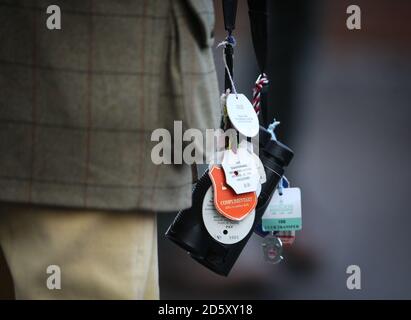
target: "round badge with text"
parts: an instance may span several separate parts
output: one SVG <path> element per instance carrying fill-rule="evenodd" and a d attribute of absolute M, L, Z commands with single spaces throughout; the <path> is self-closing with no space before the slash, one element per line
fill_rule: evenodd
<path fill-rule="evenodd" d="M 255 217 L 255 209 L 241 221 L 230 220 L 222 215 L 215 209 L 213 195 L 213 189 L 211 186 L 205 194 L 202 206 L 202 215 L 205 227 L 212 238 L 224 244 L 233 244 L 238 242 L 245 238 L 250 231 L 254 223 Z"/>

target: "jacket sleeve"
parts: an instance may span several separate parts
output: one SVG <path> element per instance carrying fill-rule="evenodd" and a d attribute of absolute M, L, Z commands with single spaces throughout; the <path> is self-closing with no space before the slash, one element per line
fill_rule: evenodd
<path fill-rule="evenodd" d="M 200 45 L 204 47 L 208 47 L 214 45 L 214 29 L 215 21 L 213 0 L 184 0 L 187 2 L 188 6 L 197 20 L 199 26 L 200 34 Z"/>

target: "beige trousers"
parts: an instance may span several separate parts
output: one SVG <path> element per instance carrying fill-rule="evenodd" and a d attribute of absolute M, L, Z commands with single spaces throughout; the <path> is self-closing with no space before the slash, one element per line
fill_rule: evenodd
<path fill-rule="evenodd" d="M 12 275 L 16 299 L 159 299 L 156 214 L 147 212 L 115 212 L 38 207 L 0 203 L 0 244 Z"/>

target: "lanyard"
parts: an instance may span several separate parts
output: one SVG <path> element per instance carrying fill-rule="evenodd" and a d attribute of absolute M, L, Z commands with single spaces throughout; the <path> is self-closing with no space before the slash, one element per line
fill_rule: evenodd
<path fill-rule="evenodd" d="M 267 8 L 268 4 L 267 0 L 248 0 L 250 25 L 253 45 L 261 75 L 264 75 L 266 70 L 268 46 L 268 12 Z M 228 89 L 233 92 L 232 84 L 230 78 L 230 73 L 233 78 L 233 70 L 234 38 L 232 37 L 232 33 L 235 27 L 237 8 L 237 0 L 222 0 L 225 31 L 226 30 L 228 32 L 227 43 L 224 49 L 225 61 L 229 70 L 225 70 L 225 91 Z M 267 127 L 269 123 L 267 105 L 267 101 L 268 85 L 265 85 L 262 89 L 259 95 L 259 103 L 261 111 L 259 115 L 261 124 L 266 127 Z"/>
<path fill-rule="evenodd" d="M 237 9 L 237 0 L 223 0 L 223 12 L 225 29 L 228 33 L 227 39 L 231 39 L 232 33 L 235 28 L 236 15 Z M 233 43 L 228 43 L 225 47 L 224 52 L 226 63 L 230 73 L 233 78 L 233 53 L 234 55 Z M 231 83 L 229 73 L 225 69 L 225 92 L 228 88 L 232 93 L 233 91 L 232 85 Z"/>

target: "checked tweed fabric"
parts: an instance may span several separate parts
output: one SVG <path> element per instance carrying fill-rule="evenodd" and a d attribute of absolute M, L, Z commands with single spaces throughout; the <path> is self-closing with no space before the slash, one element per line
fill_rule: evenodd
<path fill-rule="evenodd" d="M 218 85 L 212 53 L 214 18 L 213 2 L 207 0 L 0 0 L 0 201 L 117 210 L 146 209 L 156 211 L 170 211 L 190 207 L 192 183 L 191 168 L 187 165 L 154 165 L 151 160 L 151 148 L 159 142 L 150 142 L 153 129 L 166 128 L 173 134 L 173 120 L 183 120 L 183 130 L 190 128 L 217 128 L 220 116 Z M 62 30 L 48 30 L 46 7 L 53 4 L 61 7 Z"/>

